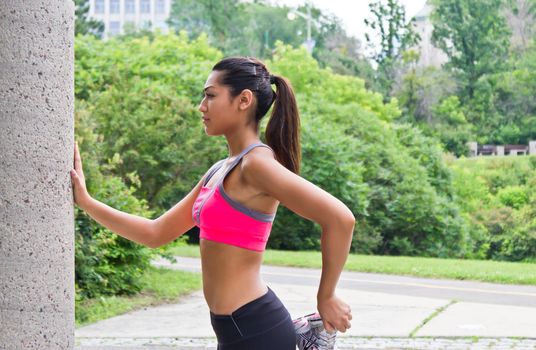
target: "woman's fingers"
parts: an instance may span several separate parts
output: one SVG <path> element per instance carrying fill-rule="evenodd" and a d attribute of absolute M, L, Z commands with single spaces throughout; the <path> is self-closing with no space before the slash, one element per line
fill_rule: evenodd
<path fill-rule="evenodd" d="M 76 170 L 78 171 L 79 168 L 81 168 L 81 159 L 77 144 L 78 143 L 75 143 L 74 148 L 74 160 L 75 164 L 74 165 Z"/>
<path fill-rule="evenodd" d="M 82 162 L 80 154 L 77 143 L 75 143 L 75 147 L 74 164 L 74 168 L 78 174 L 79 176 L 83 176 L 83 169 Z"/>
<path fill-rule="evenodd" d="M 339 328 L 341 332 L 345 332 L 346 330 L 351 328 L 351 324 L 350 320 L 352 319 L 351 311 L 350 310 L 346 312 L 342 317 L 341 324 L 340 322 L 341 327 Z"/>
<path fill-rule="evenodd" d="M 324 327 L 326 331 L 330 334 L 334 333 L 337 329 L 330 323 L 324 320 Z"/>

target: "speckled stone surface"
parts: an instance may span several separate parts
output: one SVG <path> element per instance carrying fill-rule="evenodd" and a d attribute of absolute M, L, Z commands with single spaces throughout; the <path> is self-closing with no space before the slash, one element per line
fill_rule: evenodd
<path fill-rule="evenodd" d="M 74 134 L 74 2 L 62 0 L 1 0 L 0 6 L 0 349 L 74 349 L 74 216 L 73 200 L 69 171 L 72 167 Z"/>

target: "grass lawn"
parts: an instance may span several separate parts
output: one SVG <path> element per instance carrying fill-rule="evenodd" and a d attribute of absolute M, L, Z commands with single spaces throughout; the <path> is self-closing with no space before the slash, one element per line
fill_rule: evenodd
<path fill-rule="evenodd" d="M 145 286 L 140 293 L 132 296 L 114 296 L 97 298 L 76 303 L 75 312 L 75 321 L 76 327 L 81 326 L 147 306 L 153 306 L 166 303 L 176 302 L 180 296 L 201 288 L 201 274 L 173 270 L 162 268 L 150 267 L 143 276 L 143 281 Z"/>
<path fill-rule="evenodd" d="M 536 263 L 522 263 L 476 260 L 446 259 L 396 256 L 377 256 L 350 254 L 345 266 L 346 271 L 368 272 L 432 278 L 442 278 L 462 280 L 469 280 L 509 284 L 515 284 L 536 285 Z M 321 253 L 310 251 L 289 251 L 267 250 L 264 256 L 264 264 L 269 265 L 321 268 Z M 170 253 L 177 256 L 194 257 L 199 257 L 199 247 L 194 245 L 180 246 L 170 248 Z"/>

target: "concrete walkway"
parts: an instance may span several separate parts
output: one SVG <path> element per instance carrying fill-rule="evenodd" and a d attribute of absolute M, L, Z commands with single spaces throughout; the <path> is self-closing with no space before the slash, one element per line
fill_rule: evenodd
<path fill-rule="evenodd" d="M 423 279 L 410 277 L 344 272 L 337 290 L 337 295 L 351 305 L 353 312 L 352 328 L 345 333 L 339 333 L 338 349 L 536 349 L 536 286 L 509 286 L 484 283 Z M 76 330 L 77 343 L 80 350 L 129 349 L 215 349 L 216 343 L 210 323 L 209 311 L 200 290 L 183 298 L 180 303 L 148 308 L 112 318 Z M 287 307 L 294 318 L 316 310 L 316 292 L 320 275 L 320 270 L 263 266 L 262 276 Z M 155 265 L 191 271 L 200 271 L 199 259 L 181 258 L 173 266 L 165 260 L 155 261 Z"/>

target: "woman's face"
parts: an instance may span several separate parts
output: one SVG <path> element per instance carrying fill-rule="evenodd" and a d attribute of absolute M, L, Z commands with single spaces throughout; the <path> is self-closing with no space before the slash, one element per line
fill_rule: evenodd
<path fill-rule="evenodd" d="M 219 83 L 222 71 L 212 71 L 208 77 L 204 87 L 203 96 L 198 109 L 202 114 L 203 123 L 205 127 L 205 131 L 207 135 L 221 135 L 226 133 L 236 127 L 240 121 L 239 104 L 239 95 L 235 98 L 231 98 L 229 88 Z"/>

